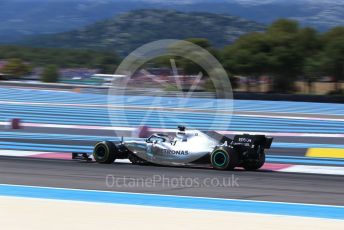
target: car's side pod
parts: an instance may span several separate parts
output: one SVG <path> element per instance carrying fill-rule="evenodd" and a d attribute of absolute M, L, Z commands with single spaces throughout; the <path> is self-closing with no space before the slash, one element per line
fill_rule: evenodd
<path fill-rule="evenodd" d="M 235 146 L 244 146 L 246 147 L 259 146 L 263 147 L 265 149 L 269 149 L 271 146 L 273 139 L 272 137 L 267 137 L 264 135 L 254 135 L 244 134 L 242 135 L 236 135 L 233 140 L 232 145 Z"/>

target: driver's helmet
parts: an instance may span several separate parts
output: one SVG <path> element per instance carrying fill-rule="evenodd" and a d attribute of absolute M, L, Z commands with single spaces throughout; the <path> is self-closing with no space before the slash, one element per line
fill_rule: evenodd
<path fill-rule="evenodd" d="M 186 142 L 187 140 L 187 136 L 185 132 L 177 132 L 176 135 L 176 139 L 180 140 L 181 141 Z"/>

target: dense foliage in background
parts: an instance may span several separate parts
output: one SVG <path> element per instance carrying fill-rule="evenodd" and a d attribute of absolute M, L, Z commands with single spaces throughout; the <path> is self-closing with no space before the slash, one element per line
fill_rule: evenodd
<path fill-rule="evenodd" d="M 273 86 L 272 91 L 281 92 L 289 92 L 294 90 L 294 83 L 298 78 L 303 77 L 307 79 L 310 84 L 321 77 L 327 76 L 331 76 L 337 83 L 344 80 L 344 73 L 343 69 L 344 65 L 344 27 L 337 27 L 326 33 L 320 34 L 312 28 L 301 28 L 296 21 L 281 19 L 271 25 L 266 32 L 260 33 L 253 33 L 243 36 L 233 44 L 225 48 L 222 53 L 222 60 L 224 65 L 227 70 L 235 74 L 256 78 L 262 75 L 267 75 L 272 77 L 273 81 Z M 335 89 L 338 90 L 338 83 Z"/>
<path fill-rule="evenodd" d="M 148 68 L 152 67 L 153 68 L 158 66 L 161 67 L 171 68 L 176 67 L 178 71 L 183 71 L 178 73 L 173 74 L 190 75 L 198 76 L 201 78 L 206 78 L 206 82 L 204 88 L 208 91 L 215 91 L 213 83 L 216 79 L 210 79 L 208 76 L 209 73 L 207 72 L 200 66 L 194 62 L 196 60 L 191 60 L 184 57 L 176 56 L 166 56 L 168 55 L 151 60 L 141 68 Z M 190 42 L 204 49 L 217 59 L 220 60 L 220 51 L 211 46 L 209 40 L 202 38 L 190 38 L 185 40 Z M 175 50 L 185 50 L 186 53 L 185 56 L 192 56 L 199 57 L 203 56 L 196 51 L 188 52 L 188 47 L 183 47 L 184 43 L 182 44 L 178 43 L 172 44 L 169 48 L 172 53 L 174 49 Z M 230 79 L 233 88 L 237 87 L 237 82 L 229 72 L 227 74 Z M 215 70 L 208 70 L 209 71 L 217 71 Z"/>
<path fill-rule="evenodd" d="M 7 64 L 0 70 L 1 72 L 2 73 L 11 76 L 23 76 L 29 74 L 31 70 L 31 68 L 29 64 L 25 63 L 20 59 L 16 58 L 12 58 L 10 59 L 9 59 Z"/>
<path fill-rule="evenodd" d="M 0 46 L 0 59 L 12 59 L 21 60 L 29 63 L 33 67 L 43 67 L 47 65 L 55 65 L 61 68 L 96 68 L 100 70 L 105 73 L 113 73 L 115 70 L 119 60 L 115 53 L 109 53 L 92 51 L 88 50 L 68 49 L 40 48 L 34 48 L 18 46 Z"/>
<path fill-rule="evenodd" d="M 295 82 L 298 80 L 306 80 L 309 84 L 309 89 L 312 89 L 312 83 L 325 77 L 329 77 L 336 83 L 332 93 L 341 93 L 340 84 L 344 79 L 344 27 L 337 27 L 325 33 L 321 33 L 311 28 L 304 28 L 299 25 L 297 21 L 281 19 L 269 26 L 265 32 L 256 32 L 243 35 L 232 44 L 218 50 L 211 46 L 210 42 L 207 39 L 195 38 L 187 40 L 207 50 L 222 62 L 234 87 L 237 85 L 232 75 L 239 75 L 254 79 L 257 84 L 259 84 L 259 79 L 262 75 L 269 76 L 272 81 L 271 92 L 286 93 L 295 91 Z M 146 64 L 157 67 L 155 66 L 171 67 L 171 59 L 175 59 L 178 67 L 184 70 L 184 74 L 196 75 L 201 73 L 205 76 L 207 75 L 202 68 L 191 61 L 184 58 L 172 57 L 161 57 Z M 248 92 L 251 87 L 247 87 Z"/>
<path fill-rule="evenodd" d="M 192 42 L 207 50 L 220 60 L 228 73 L 228 76 L 239 75 L 258 80 L 261 75 L 270 77 L 273 83 L 270 92 L 293 92 L 295 88 L 295 81 L 301 79 L 308 81 L 311 91 L 312 82 L 320 80 L 324 77 L 330 77 L 336 83 L 332 93 L 342 93 L 339 83 L 344 81 L 344 27 L 336 27 L 326 32 L 319 32 L 314 29 L 300 26 L 297 21 L 282 19 L 270 25 L 265 31 L 248 33 L 241 36 L 233 43 L 220 41 L 227 45 L 223 49 L 213 46 L 212 40 L 207 39 L 212 32 L 216 35 L 225 34 L 226 30 L 222 31 L 216 30 L 199 34 L 199 38 L 187 39 Z M 99 68 L 105 73 L 113 73 L 119 61 L 114 53 L 118 50 L 129 49 L 133 44 L 138 45 L 144 41 L 155 38 L 156 34 L 166 33 L 166 37 L 170 38 L 170 28 L 179 29 L 180 33 L 190 37 L 196 37 L 194 32 L 199 29 L 191 30 L 192 24 L 203 19 L 194 15 L 195 21 L 188 25 L 189 30 L 181 26 L 183 18 L 187 23 L 190 19 L 188 14 L 173 12 L 152 11 L 139 11 L 147 16 L 152 15 L 145 25 L 132 18 L 127 18 L 119 24 L 114 20 L 104 21 L 86 29 L 59 35 L 67 37 L 60 40 L 61 44 L 74 48 L 78 45 L 101 50 L 111 44 L 112 52 L 103 52 L 77 49 L 40 48 L 33 48 L 14 46 L 0 46 L 0 59 L 10 60 L 2 70 L 3 73 L 18 75 L 28 71 L 33 67 L 38 66 L 44 67 L 48 65 L 54 65 L 58 67 L 76 67 Z M 185 74 L 196 75 L 200 73 L 206 74 L 203 69 L 191 61 L 183 58 L 171 57 L 162 57 L 145 64 L 149 67 L 171 67 L 171 58 L 175 58 L 177 67 L 183 69 Z M 123 31 L 127 32 L 141 28 L 145 33 L 140 35 L 135 33 L 121 34 L 122 40 L 111 39 L 113 31 Z M 223 16 L 212 18 L 212 23 L 228 23 L 228 18 L 222 22 Z M 178 23 L 171 22 L 169 25 L 166 21 L 172 14 Z M 130 28 L 116 27 L 119 25 L 131 25 Z M 164 31 L 161 27 L 166 23 Z M 100 47 L 95 43 L 99 40 Z M 168 14 L 157 20 L 163 14 Z M 137 17 L 142 19 L 142 15 Z M 233 27 L 227 25 L 229 29 Z"/>
<path fill-rule="evenodd" d="M 57 66 L 53 65 L 49 65 L 47 66 L 46 66 L 41 76 L 41 81 L 44 82 L 49 83 L 58 82 L 59 78 L 59 70 Z"/>

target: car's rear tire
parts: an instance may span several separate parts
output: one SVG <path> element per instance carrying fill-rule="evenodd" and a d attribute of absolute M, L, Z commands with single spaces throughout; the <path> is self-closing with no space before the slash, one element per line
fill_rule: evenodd
<path fill-rule="evenodd" d="M 238 155 L 234 149 L 224 146 L 222 146 L 217 148 L 212 152 L 210 157 L 211 163 L 214 169 L 223 170 L 232 170 L 237 166 L 238 162 Z"/>
<path fill-rule="evenodd" d="M 242 165 L 245 170 L 250 171 L 254 171 L 259 169 L 264 165 L 265 161 L 265 154 L 263 150 L 259 155 L 259 159 L 254 160 L 250 160 L 243 163 L 243 165 Z"/>
<path fill-rule="evenodd" d="M 104 142 L 99 142 L 94 146 L 93 155 L 94 158 L 96 162 L 103 164 L 110 164 L 114 162 L 116 158 L 117 149 L 114 143 L 107 141 L 102 141 Z"/>

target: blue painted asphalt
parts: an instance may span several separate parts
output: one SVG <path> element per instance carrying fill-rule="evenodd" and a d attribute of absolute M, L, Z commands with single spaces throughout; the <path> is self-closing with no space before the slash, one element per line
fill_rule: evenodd
<path fill-rule="evenodd" d="M 119 110 L 111 110 L 111 115 L 114 119 L 115 126 L 121 126 L 136 127 L 143 124 L 157 128 L 174 128 L 179 125 L 185 125 L 192 128 L 206 130 L 215 129 L 220 130 L 243 131 L 284 132 L 295 132 L 328 133 L 333 134 L 344 133 L 344 122 L 340 121 L 308 120 L 254 117 L 234 116 L 232 118 L 226 114 L 196 113 L 192 112 L 168 111 L 150 111 L 148 117 L 144 109 L 126 110 L 117 109 Z M 89 125 L 110 126 L 111 124 L 106 107 L 79 107 L 72 104 L 90 105 L 106 105 L 108 99 L 107 95 L 92 94 L 81 94 L 70 92 L 47 91 L 22 89 L 2 88 L 0 91 L 0 100 L 19 102 L 33 102 L 56 103 L 70 104 L 70 106 L 57 106 L 52 104 L 42 105 L 27 105 L 1 104 L 0 121 L 7 121 L 14 117 L 18 117 L 26 122 L 35 123 L 48 123 L 68 125 Z M 238 100 L 234 102 L 236 111 L 281 112 L 313 113 L 322 114 L 344 114 L 344 105 L 340 104 L 331 104 L 284 102 L 258 101 L 248 101 Z M 217 105 L 226 102 L 225 100 L 203 99 L 191 98 L 187 99 L 162 97 L 157 105 L 169 108 L 179 107 L 181 108 L 204 109 L 217 109 Z M 145 96 L 113 96 L 114 105 L 140 106 L 144 108 L 147 106 L 152 106 L 153 97 Z"/>
<path fill-rule="evenodd" d="M 333 134 L 344 133 L 344 122 L 340 121 L 308 120 L 254 117 L 236 116 L 231 117 L 226 114 L 199 113 L 176 111 L 151 111 L 147 117 L 146 111 L 142 109 L 128 110 L 112 109 L 111 114 L 115 119 L 115 126 L 132 127 L 136 128 L 144 122 L 147 126 L 158 128 L 168 128 L 173 129 L 182 124 L 192 128 L 203 130 L 225 130 L 247 132 L 275 132 L 326 133 Z M 37 123 L 46 123 L 66 125 L 107 126 L 111 126 L 107 107 L 85 107 L 72 105 L 68 106 L 57 106 L 49 103 L 92 105 L 107 105 L 107 95 L 91 94 L 81 94 L 70 92 L 65 92 L 23 89 L 0 88 L 0 101 L 21 102 L 43 102 L 49 104 L 45 105 L 1 104 L 0 121 L 6 121 L 15 117 L 21 118 L 24 122 Z M 287 102 L 257 101 L 247 101 L 239 100 L 234 102 L 236 111 L 257 111 L 310 113 L 323 114 L 344 114 L 344 104 L 330 104 Z M 1 141 L 0 145 L 1 149 L 64 152 L 92 152 L 92 146 L 83 146 L 47 144 L 38 144 Z M 101 140 L 114 140 L 114 137 L 106 137 L 60 134 L 40 134 L 0 132 L 0 138 L 9 139 L 62 140 L 96 141 Z M 160 98 L 159 106 L 171 108 L 176 107 L 198 109 L 214 109 L 219 103 L 228 101 L 220 100 L 190 98 L 186 100 L 181 98 Z M 153 99 L 149 96 L 114 96 L 115 105 L 142 106 L 150 106 Z M 272 146 L 279 148 L 344 148 L 344 145 L 304 143 L 294 143 L 274 142 Z M 278 159 L 270 156 L 266 159 L 271 162 L 302 163 L 311 163 L 306 159 L 291 158 L 287 156 Z M 317 164 L 332 164 L 332 161 L 313 159 L 312 161 Z M 342 165 L 341 161 L 336 164 Z"/>
<path fill-rule="evenodd" d="M 344 220 L 344 207 L 307 204 L 283 203 L 260 201 L 234 200 L 226 199 L 203 198 L 191 197 L 170 196 L 146 194 L 125 193 L 115 192 L 96 191 L 86 190 L 78 190 L 55 188 L 49 188 L 13 185 L 0 185 L 0 196 L 8 196 L 30 198 L 61 200 L 89 202 L 117 204 L 132 205 L 160 207 L 186 209 L 221 211 L 250 213 L 295 216 L 305 217 L 335 219 Z"/>
<path fill-rule="evenodd" d="M 242 131 L 288 132 L 302 132 L 325 133 L 344 133 L 344 122 L 332 121 L 322 121 L 306 120 L 286 119 L 260 118 L 237 116 L 233 116 L 232 119 L 223 115 L 212 115 L 204 114 L 169 112 L 152 112 L 146 117 L 144 111 L 126 111 L 113 114 L 115 126 L 123 126 L 136 127 L 143 122 L 152 127 L 157 127 L 174 128 L 178 125 L 183 124 L 196 129 L 210 129 Z M 90 114 L 86 108 L 73 111 L 65 111 L 64 107 L 60 108 L 56 108 L 56 111 L 47 112 L 45 107 L 38 108 L 37 110 L 28 112 L 27 106 L 17 106 L 10 110 L 5 108 L 1 111 L 5 112 L 0 115 L 0 121 L 7 121 L 14 117 L 20 117 L 24 122 L 39 123 L 68 124 L 83 125 L 89 125 L 110 126 L 111 124 L 106 110 L 104 109 L 97 114 Z"/>
<path fill-rule="evenodd" d="M 10 118 L 14 116 L 24 115 L 30 117 L 54 116 L 64 118 L 69 117 L 74 114 L 79 114 L 78 118 L 82 119 L 86 118 L 92 120 L 103 120 L 108 118 L 108 110 L 105 108 L 86 108 L 73 106 L 72 108 L 58 106 L 54 107 L 46 105 L 47 106 L 23 105 L 2 105 L 2 109 L 3 113 L 1 115 L 5 118 Z M 277 122 L 279 124 L 287 124 L 302 125 L 307 124 L 328 127 L 334 127 L 339 125 L 343 125 L 344 122 L 336 121 L 326 121 L 326 124 L 322 119 L 316 120 L 295 119 L 277 118 L 249 117 L 237 115 L 233 116 L 234 122 L 240 122 L 245 123 L 249 121 L 257 123 L 262 123 L 266 125 L 273 122 Z M 175 118 L 184 119 L 184 117 L 189 117 L 201 119 L 199 122 L 208 122 L 217 117 L 221 118 L 220 122 L 228 122 L 231 117 L 227 114 L 218 114 L 199 112 L 195 113 L 191 112 L 169 111 L 149 111 L 151 116 L 157 116 L 159 115 L 168 118 Z M 123 117 L 127 119 L 145 116 L 148 110 L 142 109 L 128 110 L 124 111 L 121 109 L 117 110 L 111 110 L 111 115 Z"/>
<path fill-rule="evenodd" d="M 344 115 L 344 104 L 325 103 L 291 102 L 269 101 L 236 100 L 234 106 L 237 111 L 239 111 L 283 112 L 294 113 L 323 114 Z M 40 102 L 51 102 L 72 103 L 99 104 L 105 104 L 108 100 L 107 95 L 95 94 L 81 94 L 70 92 L 47 91 L 28 89 L 4 88 L 0 88 L 0 99 L 3 100 Z M 144 105 L 142 106 L 150 105 L 153 97 L 146 96 L 142 97 L 124 96 L 119 96 L 115 98 L 120 103 L 125 102 L 129 105 Z M 214 108 L 213 106 L 217 104 L 213 99 L 208 99 L 190 98 L 185 105 L 191 108 Z M 161 97 L 161 102 L 168 107 L 175 107 L 176 103 L 176 98 Z M 169 106 L 169 102 L 173 101 Z M 182 101 L 181 104 L 185 104 Z"/>

